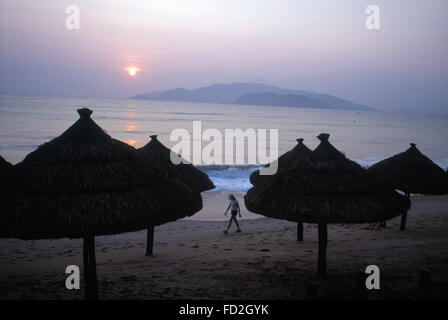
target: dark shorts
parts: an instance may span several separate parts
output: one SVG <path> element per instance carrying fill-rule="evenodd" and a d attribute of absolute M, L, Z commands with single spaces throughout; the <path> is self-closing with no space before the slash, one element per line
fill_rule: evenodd
<path fill-rule="evenodd" d="M 237 216 L 238 212 L 239 211 L 231 211 L 231 215 L 235 217 Z"/>

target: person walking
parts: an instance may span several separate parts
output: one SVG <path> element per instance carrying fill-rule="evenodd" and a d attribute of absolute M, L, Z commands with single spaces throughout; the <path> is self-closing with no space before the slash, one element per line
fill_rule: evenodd
<path fill-rule="evenodd" d="M 237 231 L 235 232 L 241 232 L 241 230 L 237 220 L 237 217 L 238 213 L 240 218 L 242 218 L 239 203 L 238 201 L 233 194 L 230 194 L 229 197 L 230 202 L 228 207 L 225 213 L 225 217 L 230 208 L 231 210 L 231 216 L 227 230 L 223 232 L 227 234 L 232 224 L 232 220 L 233 222 L 234 220 L 237 227 Z"/>

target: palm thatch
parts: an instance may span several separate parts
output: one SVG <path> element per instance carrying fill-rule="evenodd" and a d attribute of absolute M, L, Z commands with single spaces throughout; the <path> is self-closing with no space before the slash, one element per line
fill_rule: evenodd
<path fill-rule="evenodd" d="M 312 151 L 303 143 L 304 139 L 300 138 L 296 139 L 297 143 L 295 147 L 282 155 L 276 160 L 272 163 L 265 165 L 265 167 L 276 165 L 278 169 L 277 173 L 278 172 L 294 164 L 303 157 L 310 155 Z M 250 175 L 250 181 L 254 186 L 265 182 L 269 182 L 269 181 L 272 176 L 268 175 L 260 175 L 260 171 L 258 169 Z"/>
<path fill-rule="evenodd" d="M 0 201 L 3 203 L 8 200 L 10 192 L 11 192 L 10 183 L 12 176 L 12 171 L 13 165 L 0 156 L 0 191 L 1 189 L 0 196 Z"/>
<path fill-rule="evenodd" d="M 13 167 L 13 165 L 0 156 L 0 184 L 2 187 L 2 191 L 5 187 L 6 189 L 6 183 L 8 179 L 7 176 L 10 172 Z"/>
<path fill-rule="evenodd" d="M 0 172 L 4 172 L 5 170 L 9 170 L 13 165 L 7 161 L 1 156 L 0 157 Z"/>
<path fill-rule="evenodd" d="M 402 214 L 409 208 L 409 201 L 390 188 L 386 187 L 355 162 L 348 159 L 328 142 L 329 134 L 322 134 L 318 136 L 321 143 L 309 156 L 303 158 L 293 165 L 284 169 L 277 174 L 270 183 L 251 188 L 245 196 L 245 203 L 248 210 L 270 217 L 302 222 L 319 224 L 319 249 L 318 270 L 319 274 L 325 274 L 326 270 L 325 256 L 327 237 L 326 233 L 328 223 L 366 223 L 386 220 Z"/>
<path fill-rule="evenodd" d="M 295 221 L 302 221 L 312 223 L 363 223 L 380 221 L 384 218 L 389 219 L 398 215 L 403 209 L 403 203 L 408 203 L 401 196 L 390 188 L 386 188 L 357 163 L 346 158 L 345 155 L 332 146 L 328 140 L 329 134 L 322 134 L 318 137 L 321 141 L 320 145 L 307 157 L 303 158 L 293 165 L 286 168 L 272 176 L 273 180 L 267 185 L 250 189 L 245 198 L 249 210 L 259 210 L 263 215 Z"/>
<path fill-rule="evenodd" d="M 407 198 L 410 198 L 410 193 L 437 195 L 448 193 L 448 184 L 445 171 L 427 157 L 420 152 L 414 143 L 411 143 L 409 148 L 405 151 L 375 164 L 368 169 L 371 174 L 376 176 L 391 187 L 405 192 Z M 407 212 L 402 215 L 400 230 L 404 231 L 406 227 Z"/>
<path fill-rule="evenodd" d="M 269 184 L 273 177 L 275 177 L 280 171 L 293 165 L 297 163 L 301 159 L 310 155 L 312 151 L 303 143 L 304 139 L 300 138 L 296 139 L 297 143 L 295 147 L 282 155 L 276 160 L 274 162 L 265 166 L 277 166 L 277 173 L 273 175 L 260 175 L 260 170 L 257 170 L 250 175 L 250 182 L 255 186 L 259 186 L 263 184 Z M 303 241 L 303 222 L 297 222 L 297 241 Z"/>
<path fill-rule="evenodd" d="M 179 176 L 183 180 L 194 189 L 200 192 L 216 188 L 213 183 L 205 173 L 182 158 L 182 162 L 177 165 L 172 163 L 171 156 L 172 151 L 161 143 L 157 138 L 157 135 L 150 135 L 151 140 L 143 147 L 136 151 L 149 162 L 156 163 L 165 169 L 170 170 L 174 170 Z"/>
<path fill-rule="evenodd" d="M 92 111 L 86 108 L 77 110 L 81 118 L 61 135 L 32 152 L 20 163 L 15 166 L 14 198 L 2 210 L 0 218 L 0 236 L 27 239 L 62 238 L 84 238 L 84 256 L 87 294 L 89 298 L 97 298 L 96 275 L 96 266 L 94 254 L 94 236 L 142 230 L 149 225 L 158 225 L 194 214 L 202 208 L 202 200 L 199 193 L 187 186 L 183 181 L 156 165 L 142 163 L 134 148 L 109 136 L 90 118 Z"/>
<path fill-rule="evenodd" d="M 157 139 L 157 135 L 150 135 L 150 141 L 145 146 L 137 150 L 143 161 L 149 164 L 156 164 L 168 172 L 177 175 L 179 179 L 183 180 L 184 183 L 189 185 L 193 189 L 200 192 L 215 188 L 215 186 L 206 174 L 182 158 L 182 162 L 176 166 L 171 160 L 172 151 L 166 147 Z M 146 255 L 150 257 L 153 253 L 154 235 L 154 225 L 148 225 L 147 238 Z"/>
<path fill-rule="evenodd" d="M 448 192 L 446 182 L 446 174 L 444 170 L 427 157 L 420 152 L 413 142 L 409 148 L 405 151 L 375 164 L 368 169 L 369 172 L 381 179 L 392 187 L 407 193 L 434 195 L 445 194 Z"/>

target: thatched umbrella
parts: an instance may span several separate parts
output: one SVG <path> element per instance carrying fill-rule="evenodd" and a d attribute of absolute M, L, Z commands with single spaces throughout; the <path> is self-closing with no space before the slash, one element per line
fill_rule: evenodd
<path fill-rule="evenodd" d="M 297 143 L 295 147 L 282 155 L 272 163 L 265 165 L 265 167 L 271 166 L 273 165 L 277 165 L 278 170 L 277 172 L 292 165 L 302 158 L 309 155 L 312 151 L 303 143 L 304 139 L 300 138 L 296 139 Z M 254 186 L 264 184 L 262 183 L 269 182 L 273 175 L 260 175 L 260 171 L 256 169 L 250 176 L 250 181 Z"/>
<path fill-rule="evenodd" d="M 13 165 L 0 156 L 0 191 L 1 189 L 0 196 L 0 201 L 3 202 L 9 197 L 10 189 L 9 187 L 11 170 L 13 167 Z"/>
<path fill-rule="evenodd" d="M 371 174 L 376 176 L 395 189 L 403 191 L 408 199 L 410 198 L 410 193 L 418 194 L 437 195 L 448 193 L 446 175 L 445 171 L 418 150 L 415 143 L 410 143 L 411 147 L 404 152 L 398 154 L 377 163 L 368 169 Z M 400 230 L 404 231 L 406 226 L 407 212 L 404 212 L 402 216 Z"/>
<path fill-rule="evenodd" d="M 1 156 L 0 157 L 0 173 L 2 173 L 10 169 L 13 165 L 7 161 Z"/>
<path fill-rule="evenodd" d="M 149 225 L 157 225 L 193 214 L 202 208 L 202 201 L 200 194 L 190 188 L 181 181 L 172 177 L 156 165 L 143 165 L 134 148 L 109 136 L 90 118 L 92 111 L 86 108 L 77 110 L 81 118 L 61 135 L 49 142 L 42 145 L 14 168 L 16 178 L 14 183 L 15 197 L 6 205 L 2 206 L 2 213 L 0 217 L 0 236 L 25 239 L 72 238 L 84 238 L 84 273 L 87 299 L 96 299 L 98 295 L 94 241 L 95 236 L 143 230 Z"/>
<path fill-rule="evenodd" d="M 176 165 L 171 161 L 171 155 L 172 151 L 161 143 L 157 138 L 157 135 L 150 135 L 150 141 L 144 146 L 137 150 L 142 159 L 149 164 L 156 164 L 158 165 L 168 172 L 171 172 L 175 174 L 193 189 L 199 192 L 201 192 L 215 188 L 214 184 L 205 173 L 194 166 L 190 163 L 187 163 L 185 159 L 181 158 L 182 162 Z M 148 226 L 146 255 L 149 256 L 153 254 L 154 232 L 154 225 Z"/>
<path fill-rule="evenodd" d="M 272 163 L 265 166 L 269 166 L 276 165 L 278 169 L 276 175 L 260 175 L 259 169 L 252 173 L 250 177 L 250 181 L 254 186 L 258 186 L 271 182 L 273 176 L 275 177 L 280 171 L 286 168 L 295 164 L 303 158 L 309 156 L 312 151 L 303 143 L 304 139 L 300 138 L 296 139 L 297 143 L 295 147 L 282 155 L 276 160 Z M 303 241 L 303 222 L 297 222 L 297 241 Z"/>
<path fill-rule="evenodd" d="M 318 136 L 321 142 L 309 157 L 304 158 L 296 164 L 283 170 L 267 185 L 251 188 L 245 196 L 245 203 L 248 210 L 270 217 L 295 221 L 318 224 L 319 243 L 318 266 L 318 274 L 326 274 L 327 223 L 368 223 L 393 218 L 409 208 L 409 200 L 399 194 L 392 189 L 384 187 L 364 169 L 356 163 L 348 159 L 328 142 L 329 134 L 322 134 Z"/>

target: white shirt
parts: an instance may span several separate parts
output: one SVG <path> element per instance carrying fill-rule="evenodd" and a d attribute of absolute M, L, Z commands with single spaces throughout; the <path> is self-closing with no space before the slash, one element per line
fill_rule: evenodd
<path fill-rule="evenodd" d="M 238 200 L 230 200 L 231 210 L 232 211 L 237 211 L 238 209 Z"/>

